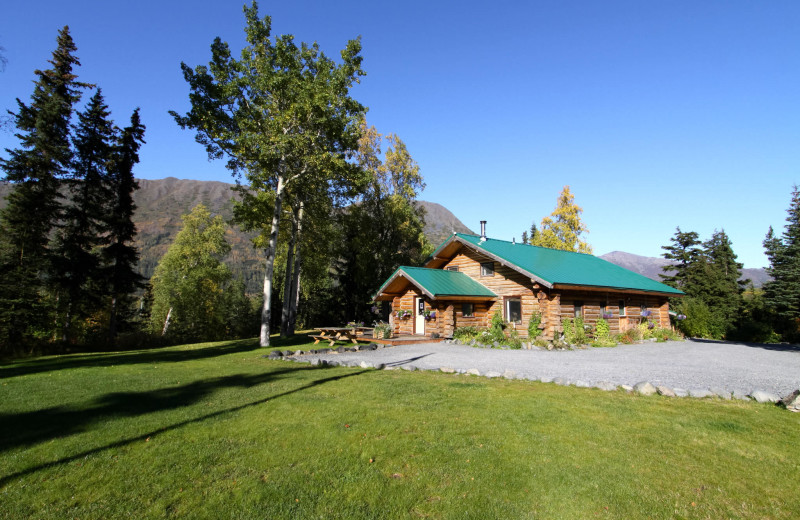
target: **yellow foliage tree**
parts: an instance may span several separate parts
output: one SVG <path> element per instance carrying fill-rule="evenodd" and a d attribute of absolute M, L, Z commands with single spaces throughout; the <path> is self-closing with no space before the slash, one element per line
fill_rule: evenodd
<path fill-rule="evenodd" d="M 581 239 L 581 235 L 589 232 L 588 228 L 581 220 L 580 215 L 584 210 L 574 203 L 574 197 L 568 185 L 563 188 L 558 200 L 557 205 L 551 215 L 542 220 L 538 230 L 530 239 L 532 245 L 562 250 L 591 254 L 593 249 L 587 242 Z"/>

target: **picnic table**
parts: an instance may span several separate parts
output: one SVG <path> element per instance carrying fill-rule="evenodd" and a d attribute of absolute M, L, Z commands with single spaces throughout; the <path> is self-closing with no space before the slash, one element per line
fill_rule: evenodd
<path fill-rule="evenodd" d="M 329 345 L 333 346 L 336 340 L 342 340 L 344 341 L 349 340 L 356 344 L 358 336 L 363 336 L 366 331 L 370 331 L 373 329 L 369 327 L 316 327 L 320 334 L 313 334 L 309 336 L 315 339 L 314 345 L 322 341 L 329 341 Z"/>

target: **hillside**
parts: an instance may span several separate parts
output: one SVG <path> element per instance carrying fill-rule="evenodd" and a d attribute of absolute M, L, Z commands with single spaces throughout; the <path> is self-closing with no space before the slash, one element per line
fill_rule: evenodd
<path fill-rule="evenodd" d="M 661 281 L 660 274 L 665 272 L 661 269 L 665 266 L 670 262 L 663 258 L 657 257 L 647 257 L 619 251 L 616 251 L 599 256 L 600 258 L 655 280 Z M 755 287 L 761 287 L 765 283 L 771 279 L 763 268 L 756 269 L 744 268 L 740 279 L 751 279 Z"/>
<path fill-rule="evenodd" d="M 149 278 L 152 274 L 160 258 L 166 251 L 181 227 L 181 215 L 187 213 L 199 203 L 203 203 L 215 214 L 219 214 L 227 221 L 232 220 L 232 184 L 214 181 L 183 180 L 169 177 L 157 180 L 139 179 L 140 189 L 135 192 L 134 197 L 137 208 L 134 219 L 138 230 L 136 244 L 140 252 L 139 272 Z M 225 260 L 237 276 L 241 276 L 245 281 L 250 292 L 259 292 L 263 282 L 262 253 L 254 249 L 250 241 L 252 235 L 241 232 L 237 226 L 232 226 L 226 236 L 233 248 Z M 454 231 L 468 233 L 472 232 L 448 210 L 439 204 L 425 201 L 418 202 L 426 211 L 425 234 L 436 246 Z M 5 197 L 10 188 L 6 183 L 0 183 L 0 207 L 5 206 Z"/>

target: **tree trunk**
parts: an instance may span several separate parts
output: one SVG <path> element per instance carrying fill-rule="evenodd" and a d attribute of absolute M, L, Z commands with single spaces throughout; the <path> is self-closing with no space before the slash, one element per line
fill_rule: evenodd
<path fill-rule="evenodd" d="M 300 202 L 296 223 L 296 247 L 294 263 L 294 271 L 291 288 L 289 316 L 287 331 L 287 335 L 294 335 L 299 299 L 300 286 L 302 262 L 301 247 L 302 239 L 302 225 L 304 210 L 304 203 Z"/>
<path fill-rule="evenodd" d="M 292 230 L 288 247 L 285 270 L 284 285 L 284 291 L 281 321 L 281 337 L 285 338 L 289 336 L 289 324 L 291 308 L 291 299 L 293 284 L 293 269 L 295 249 L 299 249 L 297 240 L 298 226 L 298 219 L 296 211 L 292 211 Z"/>
<path fill-rule="evenodd" d="M 261 316 L 260 341 L 260 347 L 269 347 L 270 343 L 271 296 L 272 288 L 272 281 L 274 270 L 274 263 L 276 254 L 278 233 L 283 200 L 285 193 L 285 179 L 283 175 L 279 175 L 275 199 L 275 203 L 268 246 L 266 252 L 267 257 L 266 259 L 265 274 L 263 290 L 263 304 Z"/>
<path fill-rule="evenodd" d="M 164 326 L 162 330 L 162 336 L 165 336 L 166 332 L 167 332 L 171 315 L 173 309 L 170 307 L 168 311 L 168 313 L 165 319 Z"/>
<path fill-rule="evenodd" d="M 110 314 L 108 336 L 109 343 L 112 344 L 115 342 L 117 334 L 117 296 L 115 292 L 111 299 Z"/>

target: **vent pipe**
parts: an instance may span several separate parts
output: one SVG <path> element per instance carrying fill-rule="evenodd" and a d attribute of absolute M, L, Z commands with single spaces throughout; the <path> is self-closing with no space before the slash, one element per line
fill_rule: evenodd
<path fill-rule="evenodd" d="M 486 222 L 488 221 L 482 220 L 480 223 L 481 229 L 481 233 L 480 237 L 483 242 L 487 239 L 486 234 Z"/>

